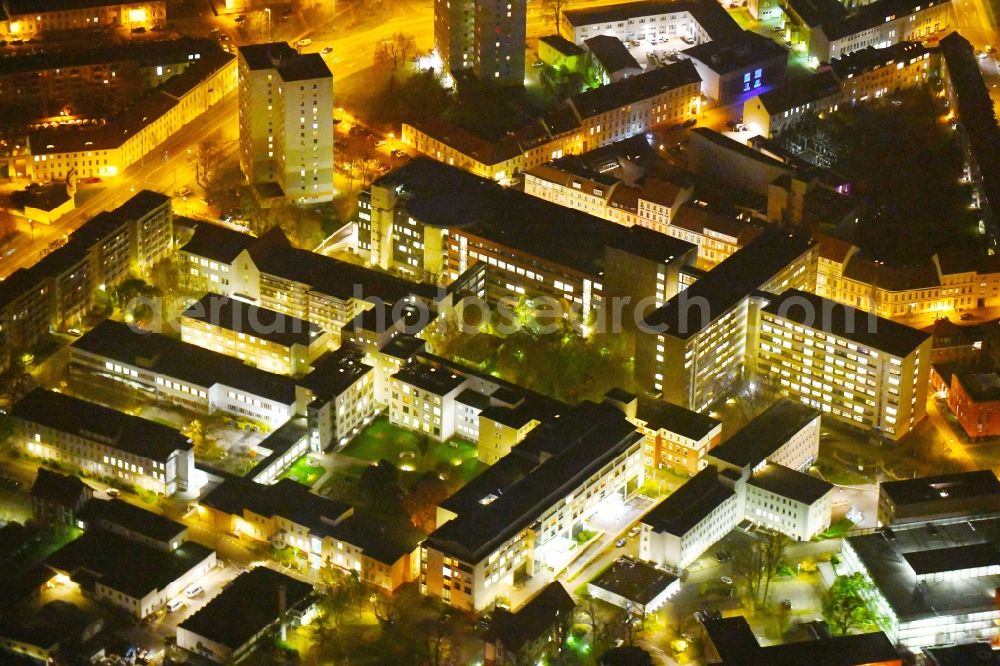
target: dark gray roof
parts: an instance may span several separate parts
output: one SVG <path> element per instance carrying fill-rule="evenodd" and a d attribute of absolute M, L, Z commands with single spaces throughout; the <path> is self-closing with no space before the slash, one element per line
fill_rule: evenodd
<path fill-rule="evenodd" d="M 247 334 L 286 347 L 290 347 L 296 344 L 308 347 L 323 331 L 313 323 L 282 313 L 216 293 L 209 292 L 185 310 L 181 316 L 235 332 Z"/>
<path fill-rule="evenodd" d="M 919 503 L 940 501 L 945 498 L 952 501 L 968 498 L 991 496 L 1000 496 L 1000 482 L 991 469 L 939 475 L 894 481 L 885 481 L 880 484 L 880 492 L 888 497 L 897 506 Z"/>
<path fill-rule="evenodd" d="M 328 400 L 340 395 L 351 386 L 360 378 L 373 370 L 372 366 L 363 363 L 360 351 L 348 345 L 343 345 L 335 351 L 327 354 L 317 360 L 314 364 L 313 370 L 303 378 L 298 381 L 299 385 L 309 389 L 317 397 Z"/>
<path fill-rule="evenodd" d="M 549 452 L 540 464 L 488 504 L 479 504 L 439 527 L 428 537 L 424 544 L 469 563 L 476 563 L 533 521 L 555 502 L 559 501 L 609 462 L 637 443 L 642 438 L 615 408 L 583 403 L 574 412 L 558 419 L 558 427 L 546 428 L 545 424 L 535 428 L 515 450 L 534 451 L 538 446 Z"/>
<path fill-rule="evenodd" d="M 760 470 L 753 474 L 748 483 L 759 488 L 806 505 L 811 505 L 833 489 L 833 485 L 818 478 L 775 463 L 768 463 Z"/>
<path fill-rule="evenodd" d="M 184 36 L 176 39 L 148 41 L 136 40 L 118 44 L 82 45 L 78 48 L 47 50 L 30 53 L 21 53 L 14 57 L 0 57 L 0 75 L 61 69 L 107 63 L 134 62 L 142 66 L 149 66 L 188 63 L 190 55 L 199 55 L 199 60 L 209 54 L 223 52 L 218 43 L 209 39 Z"/>
<path fill-rule="evenodd" d="M 626 232 L 619 237 L 610 241 L 608 246 L 636 256 L 660 263 L 667 263 L 697 251 L 697 246 L 686 241 L 637 225 L 626 228 Z"/>
<path fill-rule="evenodd" d="M 918 8 L 926 8 L 939 4 L 940 0 L 879 0 L 868 4 L 861 5 L 842 19 L 823 22 L 823 31 L 827 38 L 831 41 L 859 33 L 876 27 L 890 20 L 915 13 Z"/>
<path fill-rule="evenodd" d="M 411 385 L 435 395 L 443 396 L 453 391 L 466 381 L 465 377 L 448 369 L 420 362 L 415 362 L 408 365 L 393 375 L 392 378 Z"/>
<path fill-rule="evenodd" d="M 709 452 L 710 456 L 739 468 L 754 467 L 772 455 L 793 436 L 815 419 L 820 417 L 819 411 L 802 403 L 783 397 L 727 440 Z"/>
<path fill-rule="evenodd" d="M 103 443 L 129 453 L 164 462 L 175 452 L 193 449 L 192 443 L 178 431 L 159 423 L 134 416 L 68 395 L 38 388 L 32 391 L 14 405 L 11 411 L 12 416 L 25 422 L 39 424 L 68 434 Z"/>
<path fill-rule="evenodd" d="M 656 14 L 688 12 L 713 40 L 730 39 L 741 32 L 741 28 L 718 3 L 710 0 L 641 0 L 637 2 L 622 2 L 617 4 L 567 10 L 563 13 L 566 20 L 572 26 L 592 25 L 598 23 L 614 23 Z"/>
<path fill-rule="evenodd" d="M 106 0 L 8 0 L 4 4 L 10 16 L 25 14 L 43 13 L 111 6 L 117 4 Z"/>
<path fill-rule="evenodd" d="M 836 76 L 829 70 L 825 70 L 789 83 L 760 95 L 760 101 L 769 114 L 773 115 L 829 97 L 835 94 L 839 94 L 841 85 Z"/>
<path fill-rule="evenodd" d="M 587 39 L 584 43 L 593 56 L 601 65 L 606 72 L 611 73 L 631 69 L 643 71 L 640 65 L 621 41 L 616 37 L 609 35 L 598 35 Z"/>
<path fill-rule="evenodd" d="M 275 42 L 270 43 L 246 45 L 238 47 L 239 55 L 244 59 L 251 70 L 276 69 L 281 78 L 286 82 L 325 78 L 332 80 L 332 74 L 322 57 L 319 53 L 312 53 L 300 54 L 293 48 L 285 42 Z"/>
<path fill-rule="evenodd" d="M 643 397 L 638 397 L 636 417 L 647 422 L 647 427 L 655 430 L 664 429 L 692 440 L 697 441 L 707 436 L 713 430 L 721 425 L 720 421 L 692 410 L 660 400 Z"/>
<path fill-rule="evenodd" d="M 679 489 L 658 504 L 641 519 L 642 523 L 648 525 L 656 532 L 669 534 L 680 537 L 687 533 L 709 515 L 725 501 L 734 496 L 734 489 L 720 481 L 717 467 L 709 465 L 683 484 Z"/>
<path fill-rule="evenodd" d="M 195 227 L 194 233 L 188 242 L 180 250 L 199 257 L 215 260 L 221 263 L 231 264 L 242 251 L 250 248 L 257 239 L 253 236 L 207 222 L 199 221 Z"/>
<path fill-rule="evenodd" d="M 672 584 L 677 581 L 678 577 L 644 562 L 639 562 L 623 557 L 612 563 L 588 584 L 605 590 L 643 607 L 661 594 Z"/>
<path fill-rule="evenodd" d="M 759 288 L 811 248 L 812 243 L 806 236 L 796 236 L 770 227 L 714 268 L 703 277 L 648 316 L 645 321 L 650 326 L 665 327 L 665 333 L 679 338 L 686 339 L 699 332 L 710 322 L 722 316 L 749 294 Z M 694 299 L 703 299 L 708 306 L 706 313 L 703 308 L 688 306 L 701 301 Z"/>
<path fill-rule="evenodd" d="M 900 357 L 905 357 L 930 338 L 930 334 L 809 293 L 795 289 L 791 289 L 769 300 L 763 311 L 812 328 L 850 340 L 858 344 Z"/>
<path fill-rule="evenodd" d="M 978 543 L 928 550 L 917 551 L 902 553 L 903 557 L 917 575 L 925 575 L 946 572 L 1000 566 L 1000 553 L 992 543 Z"/>
<path fill-rule="evenodd" d="M 612 110 L 648 99 L 667 91 L 692 83 L 700 83 L 701 79 L 691 61 L 684 60 L 664 67 L 657 68 L 623 80 L 573 95 L 569 100 L 579 116 L 584 119 L 600 115 Z"/>
<path fill-rule="evenodd" d="M 236 651 L 280 619 L 282 589 L 287 610 L 295 609 L 310 598 L 313 589 L 311 585 L 265 567 L 261 566 L 239 576 L 227 587 L 200 610 L 182 622 L 179 627 Z"/>
<path fill-rule="evenodd" d="M 1000 652 L 995 651 L 988 641 L 979 641 L 945 646 L 926 647 L 922 650 L 930 659 L 933 666 L 1000 666 Z"/>
<path fill-rule="evenodd" d="M 45 563 L 54 570 L 68 573 L 72 579 L 78 572 L 92 572 L 101 583 L 135 598 L 142 598 L 156 590 L 163 590 L 170 584 L 200 564 L 212 554 L 212 550 L 194 542 L 186 542 L 174 551 L 166 551 L 148 546 L 100 528 L 90 528 L 82 536 L 71 542 L 50 556 Z"/>
<path fill-rule="evenodd" d="M 789 51 L 770 38 L 747 31 L 738 38 L 730 40 L 715 40 L 690 47 L 684 50 L 684 54 L 702 63 L 716 73 L 723 74 L 758 65 L 763 65 L 771 61 L 786 61 Z"/>
<path fill-rule="evenodd" d="M 930 53 L 936 53 L 938 48 L 926 46 L 920 42 L 902 41 L 890 46 L 882 48 L 868 47 L 843 56 L 830 62 L 831 71 L 841 80 L 866 72 L 878 67 L 918 58 Z"/>
<path fill-rule="evenodd" d="M 77 476 L 70 474 L 62 474 L 51 471 L 43 467 L 39 467 L 36 479 L 30 490 L 30 496 L 46 502 L 54 503 L 69 508 L 75 508 L 82 499 L 93 491 Z"/>
<path fill-rule="evenodd" d="M 183 534 L 187 529 L 185 525 L 159 514 L 154 513 L 120 499 L 103 500 L 93 499 L 80 511 L 79 518 L 91 527 L 102 521 L 144 536 L 152 540 L 168 543 Z"/>
<path fill-rule="evenodd" d="M 586 51 L 576 44 L 559 35 L 554 34 L 540 37 L 539 41 L 545 43 L 554 49 L 567 56 L 579 56 L 584 54 Z"/>
<path fill-rule="evenodd" d="M 124 323 L 106 320 L 73 342 L 72 347 L 99 356 L 160 373 L 207 389 L 218 383 L 288 405 L 296 400 L 295 381 L 290 377 L 271 373 L 246 365 L 237 359 L 161 334 L 134 330 Z"/>
<path fill-rule="evenodd" d="M 573 599 L 560 582 L 556 581 L 548 585 L 514 614 L 500 607 L 494 612 L 483 640 L 490 642 L 500 642 L 508 653 L 517 654 L 523 646 L 540 638 L 553 628 L 562 618 L 570 617 L 576 605 Z"/>

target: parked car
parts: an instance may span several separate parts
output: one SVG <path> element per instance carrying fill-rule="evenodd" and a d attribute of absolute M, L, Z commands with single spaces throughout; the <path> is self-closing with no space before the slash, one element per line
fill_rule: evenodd
<path fill-rule="evenodd" d="M 107 495 L 113 498 L 115 498 L 119 496 L 120 495 L 120 491 L 116 488 L 110 487 L 105 491 Z"/>
<path fill-rule="evenodd" d="M 543 67 L 545 63 L 541 61 L 541 60 L 537 60 L 532 63 L 532 67 L 536 68 Z"/>
<path fill-rule="evenodd" d="M 407 153 L 406 152 L 399 149 L 393 149 L 390 154 L 394 157 L 399 158 L 403 158 L 407 157 Z"/>
<path fill-rule="evenodd" d="M 78 328 L 69 328 L 66 333 L 74 337 L 81 337 L 82 335 L 82 331 Z"/>
<path fill-rule="evenodd" d="M 632 538 L 639 534 L 640 530 L 640 526 L 635 526 L 629 530 L 628 535 L 629 538 Z"/>
<path fill-rule="evenodd" d="M 175 196 L 185 199 L 193 193 L 189 187 L 183 187 L 175 191 Z"/>
<path fill-rule="evenodd" d="M 310 38 L 303 38 L 299 40 L 295 43 L 300 47 L 305 47 L 310 46 L 312 42 Z"/>
<path fill-rule="evenodd" d="M 282 11 L 281 16 L 282 19 L 286 19 L 291 17 L 295 13 L 289 8 L 287 8 Z"/>
<path fill-rule="evenodd" d="M 187 589 L 185 592 L 185 596 L 189 598 L 195 598 L 203 593 L 203 587 L 199 584 L 195 584 Z"/>
<path fill-rule="evenodd" d="M 380 147 L 386 144 L 385 140 L 380 139 L 375 141 L 375 147 Z"/>
<path fill-rule="evenodd" d="M 166 608 L 168 613 L 172 613 L 185 606 L 187 602 L 180 598 L 175 598 L 167 603 Z"/>
<path fill-rule="evenodd" d="M 689 128 L 692 127 L 697 124 L 697 119 L 693 118 L 690 118 L 681 125 L 685 128 Z"/>
<path fill-rule="evenodd" d="M 960 320 L 965 321 L 971 320 L 974 319 L 974 315 L 971 313 L 964 313 L 960 315 Z"/>
<path fill-rule="evenodd" d="M 92 177 L 85 178 L 83 182 L 86 183 L 90 184 L 94 184 L 102 182 L 102 178 L 98 176 L 92 176 Z"/>
<path fill-rule="evenodd" d="M 615 545 L 617 548 L 621 548 L 625 546 L 627 542 L 626 539 L 623 538 L 616 540 Z"/>
<path fill-rule="evenodd" d="M 131 32 L 137 34 L 141 34 L 146 32 L 146 28 L 141 26 L 132 29 Z"/>
<path fill-rule="evenodd" d="M 245 20 L 245 16 L 241 15 L 236 15 L 238 16 L 234 17 L 234 22 L 238 24 L 244 23 L 246 19 Z"/>
<path fill-rule="evenodd" d="M 326 46 L 328 47 L 324 47 L 321 51 L 322 54 L 325 55 L 332 53 L 334 47 L 330 46 Z"/>

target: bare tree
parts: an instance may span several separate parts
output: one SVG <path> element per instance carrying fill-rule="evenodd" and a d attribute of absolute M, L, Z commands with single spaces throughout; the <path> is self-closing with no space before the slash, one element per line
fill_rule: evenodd
<path fill-rule="evenodd" d="M 561 19 L 563 8 L 567 5 L 569 0 L 542 0 L 541 6 L 543 14 L 552 20 L 556 35 L 560 33 Z"/>
<path fill-rule="evenodd" d="M 210 137 L 201 141 L 197 146 L 195 156 L 195 180 L 201 187 L 206 188 L 212 180 L 222 160 L 223 155 L 222 146 L 216 138 Z"/>
<path fill-rule="evenodd" d="M 766 532 L 746 548 L 738 550 L 734 559 L 733 568 L 735 575 L 744 582 L 748 600 L 757 611 L 767 604 L 771 581 L 783 559 L 788 537 L 778 532 Z"/>
<path fill-rule="evenodd" d="M 402 32 L 398 32 L 381 41 L 376 45 L 374 53 L 374 63 L 379 66 L 388 66 L 393 75 L 410 57 L 416 53 L 416 44 L 413 36 Z"/>

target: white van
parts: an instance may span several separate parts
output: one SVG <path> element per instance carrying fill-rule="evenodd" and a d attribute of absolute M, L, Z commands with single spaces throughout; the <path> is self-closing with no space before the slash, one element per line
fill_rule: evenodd
<path fill-rule="evenodd" d="M 185 601 L 180 598 L 176 598 L 170 601 L 169 601 L 166 607 L 168 612 L 172 613 L 185 606 Z"/>
<path fill-rule="evenodd" d="M 185 592 L 185 596 L 189 598 L 194 598 L 200 595 L 203 591 L 203 587 L 199 584 L 195 584 L 188 588 Z"/>

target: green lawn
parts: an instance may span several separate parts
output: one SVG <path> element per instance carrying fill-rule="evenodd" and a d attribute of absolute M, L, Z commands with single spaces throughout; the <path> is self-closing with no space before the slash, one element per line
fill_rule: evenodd
<path fill-rule="evenodd" d="M 291 478 L 297 482 L 310 487 L 318 481 L 325 471 L 323 467 L 319 466 L 313 466 L 309 464 L 310 454 L 306 454 L 296 461 L 280 478 Z"/>
<path fill-rule="evenodd" d="M 421 473 L 447 466 L 450 470 L 449 476 L 464 483 L 480 473 L 486 467 L 477 460 L 477 450 L 476 445 L 455 437 L 443 442 L 434 441 L 420 434 L 392 425 L 385 416 L 375 420 L 341 451 L 342 455 L 369 462 L 376 462 L 383 459 L 388 460 L 405 472 Z M 426 453 L 421 453 L 422 442 Z"/>

